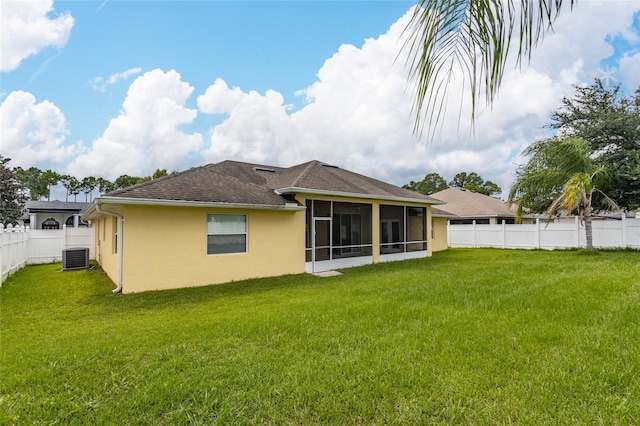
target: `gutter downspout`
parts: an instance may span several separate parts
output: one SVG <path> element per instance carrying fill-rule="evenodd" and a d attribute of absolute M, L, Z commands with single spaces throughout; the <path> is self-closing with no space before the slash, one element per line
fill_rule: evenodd
<path fill-rule="evenodd" d="M 101 209 L 100 203 L 96 203 L 96 212 L 115 217 L 117 218 L 117 235 L 118 235 L 116 248 L 118 256 L 118 270 L 117 287 L 111 292 L 114 294 L 120 293 L 122 290 L 123 281 L 122 283 L 123 271 L 123 224 L 124 220 L 123 216 L 117 213 L 104 210 Z"/>

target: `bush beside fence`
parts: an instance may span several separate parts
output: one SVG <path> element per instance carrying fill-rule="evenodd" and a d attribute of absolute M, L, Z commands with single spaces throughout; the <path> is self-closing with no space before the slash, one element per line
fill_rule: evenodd
<path fill-rule="evenodd" d="M 63 230 L 32 230 L 27 226 L 5 226 L 0 223 L 0 273 L 1 277 L 0 284 L 14 272 L 28 264 L 35 264 L 59 262 L 62 260 L 62 251 L 68 248 L 85 247 L 90 249 L 90 258 L 95 260 L 94 237 L 94 228 L 83 227 L 75 228 L 63 226 Z"/>
<path fill-rule="evenodd" d="M 557 249 L 580 248 L 586 247 L 586 233 L 583 225 L 576 216 L 574 222 L 544 223 L 537 222 L 533 224 L 493 224 L 447 225 L 449 247 L 456 248 L 474 248 L 487 247 L 511 249 Z M 593 243 L 594 247 L 603 249 L 622 248 L 640 249 L 640 219 L 623 218 L 622 220 L 593 221 Z"/>

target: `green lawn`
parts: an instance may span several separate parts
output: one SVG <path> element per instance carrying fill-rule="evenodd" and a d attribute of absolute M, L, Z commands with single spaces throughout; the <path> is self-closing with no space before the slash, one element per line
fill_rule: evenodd
<path fill-rule="evenodd" d="M 348 269 L 343 276 L 326 278 L 303 275 L 241 282 L 218 286 L 130 295 L 111 295 L 112 284 L 99 270 L 60 272 L 60 264 L 25 267 L 0 287 L 0 424 L 342 424 L 607 424 L 637 424 L 640 414 L 640 254 L 636 252 L 528 251 L 477 249 L 457 249 L 435 254 L 433 258 Z"/>

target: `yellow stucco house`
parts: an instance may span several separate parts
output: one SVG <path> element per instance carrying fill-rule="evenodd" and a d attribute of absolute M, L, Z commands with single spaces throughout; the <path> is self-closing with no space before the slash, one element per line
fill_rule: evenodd
<path fill-rule="evenodd" d="M 312 161 L 288 168 L 275 167 L 231 161 L 225 161 L 192 169 L 109 193 L 94 199 L 81 218 L 90 221 L 96 232 L 96 260 L 116 285 L 114 292 L 128 293 L 216 284 L 252 278 L 318 272 L 380 262 L 431 256 L 433 243 L 431 205 L 442 203 L 430 197 L 317 161 Z"/>

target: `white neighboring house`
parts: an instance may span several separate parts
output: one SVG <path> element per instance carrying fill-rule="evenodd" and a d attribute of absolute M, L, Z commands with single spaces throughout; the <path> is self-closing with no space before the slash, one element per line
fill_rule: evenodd
<path fill-rule="evenodd" d="M 90 203 L 74 202 L 67 202 L 55 200 L 56 201 L 27 201 L 25 205 L 26 212 L 23 218 L 24 225 L 28 225 L 32 230 L 43 229 L 62 229 L 64 224 L 65 226 L 76 228 L 88 225 L 80 221 L 80 216 Z"/>

